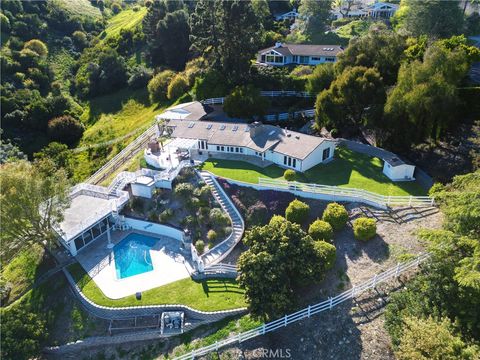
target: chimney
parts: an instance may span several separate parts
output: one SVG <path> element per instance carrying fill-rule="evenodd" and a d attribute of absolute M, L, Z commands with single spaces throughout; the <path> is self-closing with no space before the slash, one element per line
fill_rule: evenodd
<path fill-rule="evenodd" d="M 263 129 L 262 127 L 262 123 L 260 122 L 252 122 L 254 123 L 250 124 L 250 137 L 253 138 L 261 133 Z"/>
<path fill-rule="evenodd" d="M 280 42 L 276 42 L 275 44 L 275 48 L 280 48 L 284 45 Z"/>

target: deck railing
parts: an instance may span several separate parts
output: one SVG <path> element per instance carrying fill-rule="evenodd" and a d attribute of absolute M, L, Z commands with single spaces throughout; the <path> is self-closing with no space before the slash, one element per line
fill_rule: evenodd
<path fill-rule="evenodd" d="M 194 359 L 227 346 L 245 341 L 250 339 L 276 330 L 287 326 L 303 319 L 309 318 L 314 315 L 331 309 L 340 304 L 370 289 L 374 289 L 379 284 L 398 277 L 402 273 L 416 267 L 428 258 L 430 254 L 422 254 L 410 261 L 400 264 L 374 276 L 370 279 L 359 285 L 353 287 L 334 297 L 316 304 L 310 305 L 303 309 L 285 316 L 269 323 L 265 323 L 258 327 L 238 334 L 205 347 L 194 350 L 187 354 L 176 357 L 175 360 L 181 360 Z"/>

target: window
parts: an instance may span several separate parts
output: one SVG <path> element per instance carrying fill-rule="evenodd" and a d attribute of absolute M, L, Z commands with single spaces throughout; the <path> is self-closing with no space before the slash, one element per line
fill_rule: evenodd
<path fill-rule="evenodd" d="M 296 165 L 296 159 L 293 159 L 292 163 L 292 167 L 294 167 L 295 169 Z"/>
<path fill-rule="evenodd" d="M 220 151 L 220 146 L 216 146 L 217 151 Z"/>
<path fill-rule="evenodd" d="M 289 157 L 288 158 L 288 166 L 291 166 L 292 159 Z"/>
<path fill-rule="evenodd" d="M 307 56 L 300 56 L 300 63 L 303 64 L 308 63 L 309 61 L 309 57 Z"/>
<path fill-rule="evenodd" d="M 284 156 L 284 165 L 287 165 L 287 156 Z"/>
<path fill-rule="evenodd" d="M 232 147 L 230 147 L 230 152 L 234 152 L 234 148 Z"/>
<path fill-rule="evenodd" d="M 298 62 L 298 55 L 294 55 L 293 58 L 293 62 L 296 63 Z"/>
<path fill-rule="evenodd" d="M 322 161 L 324 161 L 330 157 L 330 148 L 327 148 L 323 150 Z"/>
<path fill-rule="evenodd" d="M 337 58 L 333 57 L 325 57 L 325 62 L 335 62 L 335 59 Z"/>
<path fill-rule="evenodd" d="M 225 151 L 224 146 L 221 146 L 221 151 Z"/>
<path fill-rule="evenodd" d="M 239 149 L 237 146 L 235 149 L 236 154 L 237 153 L 239 153 Z"/>
<path fill-rule="evenodd" d="M 312 57 L 311 60 L 314 61 L 321 61 L 321 57 Z"/>
<path fill-rule="evenodd" d="M 243 148 L 240 148 L 240 153 L 243 153 Z"/>
<path fill-rule="evenodd" d="M 75 244 L 75 248 L 76 246 L 77 251 L 81 249 L 84 245 L 83 241 L 80 235 L 79 237 L 75 238 L 74 242 Z"/>
<path fill-rule="evenodd" d="M 266 59 L 265 55 L 261 55 L 261 62 L 265 62 L 265 57 Z"/>

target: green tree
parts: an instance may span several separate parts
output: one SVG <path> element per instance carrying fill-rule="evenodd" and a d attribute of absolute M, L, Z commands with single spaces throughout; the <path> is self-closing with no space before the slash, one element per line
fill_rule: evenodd
<path fill-rule="evenodd" d="M 304 35 L 306 35 L 309 40 L 315 41 L 315 37 L 319 34 L 323 34 L 329 24 L 329 20 L 331 15 L 330 13 L 332 6 L 332 1 L 330 0 L 323 1 L 311 0 L 301 0 L 298 10 L 300 15 L 299 17 L 300 29 Z"/>
<path fill-rule="evenodd" d="M 25 310 L 21 305 L 11 307 L 7 310 L 2 309 L 0 315 L 2 319 L 2 334 L 1 338 L 2 358 L 9 360 L 25 360 L 37 357 L 41 352 L 42 347 L 48 336 L 46 322 L 42 315 Z"/>
<path fill-rule="evenodd" d="M 64 170 L 55 170 L 54 166 L 48 161 L 43 161 L 32 164 L 26 161 L 19 161 L 4 164 L 0 173 L 1 186 L 0 193 L 0 215 L 2 226 L 1 238 L 2 242 L 2 260 L 34 243 L 38 243 L 49 248 L 52 243 L 58 239 L 54 228 L 58 226 L 63 219 L 63 213 L 69 202 L 68 191 L 69 187 Z"/>
<path fill-rule="evenodd" d="M 179 98 L 182 95 L 188 90 L 188 85 L 187 80 L 184 75 L 177 74 L 175 77 L 173 77 L 168 86 L 167 91 L 167 98 L 171 100 Z"/>
<path fill-rule="evenodd" d="M 197 2 L 195 10 L 190 19 L 191 33 L 190 37 L 193 49 L 199 53 L 216 69 L 222 72 L 232 84 L 240 83 L 248 73 L 250 66 L 250 62 L 257 50 L 257 39 L 261 38 L 262 27 L 249 0 L 215 1 L 202 0 Z"/>
<path fill-rule="evenodd" d="M 46 45 L 41 40 L 35 39 L 34 39 L 27 41 L 24 45 L 24 49 L 28 49 L 35 52 L 39 56 L 43 58 L 46 58 L 48 54 L 48 49 Z"/>
<path fill-rule="evenodd" d="M 384 29 L 378 29 L 372 26 L 367 35 L 355 38 L 351 40 L 349 45 L 343 53 L 339 56 L 339 60 L 335 65 L 337 73 L 341 73 L 348 67 L 360 66 L 377 69 L 387 85 L 392 85 L 396 82 L 398 70 L 402 59 L 403 59 L 406 46 L 404 38 L 392 31 Z"/>
<path fill-rule="evenodd" d="M 326 63 L 328 64 L 320 64 L 316 66 L 312 74 L 307 76 L 306 91 L 313 94 L 317 94 L 324 90 L 328 89 L 335 78 L 334 68 L 334 64 Z"/>
<path fill-rule="evenodd" d="M 159 73 L 152 78 L 148 83 L 147 87 L 149 94 L 151 102 L 160 102 L 166 100 L 168 90 L 168 86 L 175 75 L 174 71 L 168 70 Z"/>
<path fill-rule="evenodd" d="M 296 199 L 291 202 L 286 209 L 285 214 L 285 218 L 289 221 L 299 224 L 303 224 L 307 220 L 309 213 L 310 209 L 309 205 L 297 199 Z"/>
<path fill-rule="evenodd" d="M 269 105 L 269 101 L 260 95 L 260 90 L 250 85 L 245 86 L 238 86 L 225 98 L 224 107 L 225 112 L 231 117 L 235 117 L 247 119 L 251 119 L 255 116 L 264 116 Z"/>
<path fill-rule="evenodd" d="M 52 161 L 57 169 L 64 169 L 69 176 L 73 175 L 73 171 L 72 156 L 70 151 L 67 145 L 57 142 L 51 142 L 45 147 L 40 151 L 34 154 L 34 159 L 43 160 L 48 159 Z"/>
<path fill-rule="evenodd" d="M 346 68 L 331 85 L 329 89 L 321 92 L 317 97 L 315 106 L 316 112 L 316 121 L 319 126 L 325 126 L 329 128 L 344 128 L 350 126 L 373 126 L 377 124 L 382 114 L 386 96 L 385 90 L 382 78 L 378 71 L 374 68 L 369 68 L 357 66 L 352 68 Z"/>
<path fill-rule="evenodd" d="M 346 224 L 348 220 L 348 213 L 344 206 L 337 203 L 329 203 L 324 211 L 321 219 L 329 223 L 335 231 L 341 230 Z"/>
<path fill-rule="evenodd" d="M 414 36 L 427 35 L 433 38 L 445 38 L 450 36 L 459 34 L 463 27 L 464 20 L 462 11 L 457 1 L 425 0 L 427 1 L 406 0 L 402 0 L 398 15 L 395 15 L 396 19 L 394 20 L 399 28 Z"/>
<path fill-rule="evenodd" d="M 301 229 L 300 225 L 290 222 L 280 216 L 274 216 L 266 226 L 256 226 L 246 233 L 244 240 L 249 249 L 241 255 L 238 264 L 240 272 L 238 279 L 240 284 L 245 290 L 246 298 L 253 315 L 265 319 L 270 319 L 282 316 L 294 306 L 296 300 L 294 295 L 296 286 L 303 285 L 313 282 L 320 281 L 324 278 L 325 273 L 333 264 L 335 249 L 333 245 L 315 241 Z"/>
<path fill-rule="evenodd" d="M 78 120 L 69 115 L 64 115 L 53 119 L 48 122 L 48 134 L 51 140 L 58 141 L 64 143 L 68 145 L 72 145 L 76 143 L 82 136 L 84 131 L 84 127 L 82 123 Z"/>

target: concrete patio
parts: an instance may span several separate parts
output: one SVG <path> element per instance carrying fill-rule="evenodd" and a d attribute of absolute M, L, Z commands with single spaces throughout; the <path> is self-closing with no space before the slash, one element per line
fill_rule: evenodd
<path fill-rule="evenodd" d="M 81 265 L 104 294 L 106 296 L 112 299 L 117 299 L 164 285 L 189 277 L 190 275 L 184 263 L 186 261 L 182 254 L 181 244 L 179 241 L 172 238 L 138 230 L 133 231 L 111 231 L 111 243 L 116 244 L 123 240 L 126 236 L 134 232 L 149 236 L 158 239 L 154 246 L 150 249 L 150 253 L 153 266 L 153 270 L 140 274 L 121 279 L 117 278 L 113 248 L 108 248 L 108 240 L 106 234 L 89 245 L 80 251 L 76 257 Z"/>

